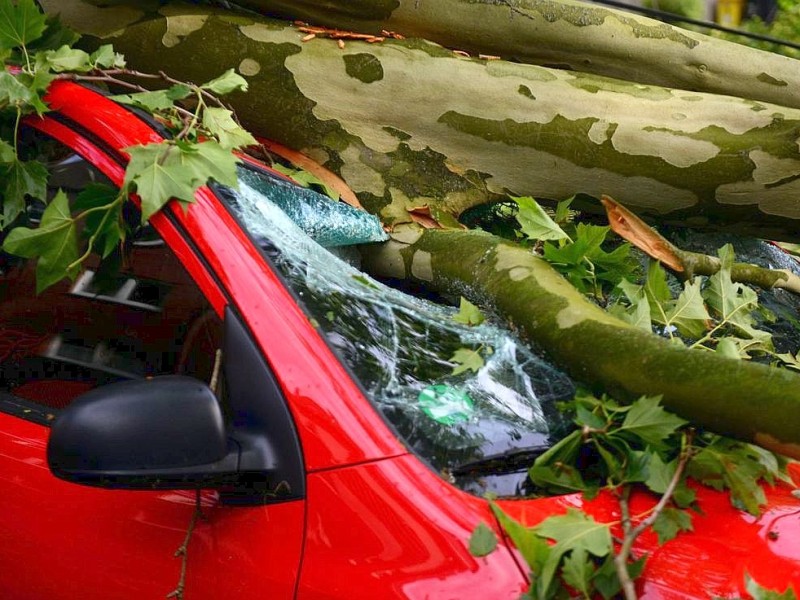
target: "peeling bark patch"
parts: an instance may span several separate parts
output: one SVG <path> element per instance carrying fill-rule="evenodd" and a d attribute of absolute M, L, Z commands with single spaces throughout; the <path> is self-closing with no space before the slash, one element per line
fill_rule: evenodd
<path fill-rule="evenodd" d="M 757 76 L 757 80 L 763 83 L 780 87 L 785 87 L 789 85 L 786 81 L 773 77 L 766 73 L 762 73 Z"/>
<path fill-rule="evenodd" d="M 123 6 L 117 6 L 112 10 L 98 8 L 84 3 L 67 3 L 62 0 L 39 0 L 39 3 L 44 11 L 49 14 L 58 14 L 62 21 L 77 30 L 77 23 L 81 33 L 96 36 L 102 39 L 117 36 L 123 33 L 125 28 L 141 19 L 145 14 L 142 10 Z"/>
<path fill-rule="evenodd" d="M 176 46 L 187 36 L 196 31 L 200 30 L 208 19 L 208 15 L 181 15 L 177 16 L 166 16 L 166 31 L 162 38 L 162 44 L 168 48 Z"/>
<path fill-rule="evenodd" d="M 411 274 L 416 278 L 423 281 L 433 281 L 433 273 L 431 261 L 432 256 L 431 253 L 419 250 L 413 254 L 411 266 Z"/>
<path fill-rule="evenodd" d="M 384 77 L 384 71 L 381 63 L 379 59 L 373 55 L 365 53 L 343 55 L 347 75 L 367 84 L 382 80 Z"/>
<path fill-rule="evenodd" d="M 238 72 L 245 76 L 254 76 L 258 74 L 261 69 L 261 65 L 255 60 L 248 58 L 244 58 L 240 63 L 238 67 Z"/>
<path fill-rule="evenodd" d="M 569 304 L 568 306 L 559 311 L 556 316 L 556 323 L 560 329 L 567 329 L 579 324 L 589 318 L 584 312 L 577 310 Z"/>
<path fill-rule="evenodd" d="M 535 100 L 536 99 L 530 88 L 526 86 L 521 84 L 518 88 L 518 93 L 524 96 L 533 100 Z"/>
<path fill-rule="evenodd" d="M 512 267 L 508 272 L 509 279 L 513 281 L 521 281 L 531 276 L 533 271 L 525 267 Z"/>
<path fill-rule="evenodd" d="M 240 26 L 239 31 L 246 37 L 258 42 L 274 43 L 276 30 L 284 29 L 283 27 L 279 28 L 268 25 L 266 22 Z"/>

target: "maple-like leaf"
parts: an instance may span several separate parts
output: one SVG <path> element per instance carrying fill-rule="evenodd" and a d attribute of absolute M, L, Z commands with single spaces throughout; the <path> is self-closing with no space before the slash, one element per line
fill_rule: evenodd
<path fill-rule="evenodd" d="M 536 583 L 539 589 L 546 591 L 549 587 L 562 556 L 568 551 L 582 550 L 596 557 L 604 557 L 613 549 L 609 524 L 597 522 L 594 518 L 579 510 L 568 508 L 565 515 L 549 517 L 534 528 L 537 535 L 554 541 L 551 551 Z"/>
<path fill-rule="evenodd" d="M 231 68 L 218 77 L 202 85 L 201 87 L 219 95 L 224 95 L 234 91 L 247 91 L 248 87 L 248 81 L 239 75 Z"/>
<path fill-rule="evenodd" d="M 707 331 L 711 318 L 704 304 L 702 292 L 702 283 L 699 277 L 684 283 L 684 288 L 673 305 L 666 312 L 666 325 L 676 327 L 681 334 L 690 338 L 699 338 Z"/>
<path fill-rule="evenodd" d="M 514 199 L 519 208 L 516 218 L 520 224 L 522 233 L 532 240 L 560 240 L 569 239 L 569 237 L 561 228 L 544 210 L 532 197 L 520 197 Z"/>
<path fill-rule="evenodd" d="M 159 144 L 151 144 L 125 148 L 131 157 L 126 171 L 124 185 L 134 184 L 141 201 L 142 218 L 144 222 L 158 211 L 172 198 L 189 202 L 193 201 L 195 190 L 206 181 L 194 172 L 183 168 L 178 158 L 182 151 L 177 146 L 166 142 Z"/>
<path fill-rule="evenodd" d="M 661 545 L 675 538 L 680 531 L 693 531 L 692 519 L 691 515 L 686 511 L 681 509 L 670 507 L 666 507 L 658 516 L 653 525 L 653 530 L 657 533 L 659 544 Z"/>
<path fill-rule="evenodd" d="M 484 322 L 485 318 L 477 306 L 476 306 L 463 297 L 461 297 L 460 302 L 459 312 L 452 317 L 454 321 L 467 325 L 476 326 Z"/>
<path fill-rule="evenodd" d="M 469 549 L 471 554 L 478 557 L 482 557 L 487 555 L 494 551 L 498 543 L 497 535 L 482 521 L 475 529 L 471 535 L 469 541 Z"/>
<path fill-rule="evenodd" d="M 3 244 L 3 251 L 26 258 L 38 258 L 36 273 L 37 294 L 62 279 L 66 275 L 74 278 L 78 267 L 70 267 L 78 260 L 77 227 L 70 213 L 69 200 L 60 189 L 44 211 L 39 227 L 32 229 L 24 227 L 16 227 L 9 234 Z"/>
<path fill-rule="evenodd" d="M 47 168 L 41 163 L 37 161 L 21 161 L 16 159 L 0 167 L 0 174 L 5 181 L 2 197 L 3 197 L 2 214 L 0 218 L 0 225 L 10 224 L 24 209 L 26 195 L 43 201 L 46 197 L 46 188 L 48 176 Z"/>
<path fill-rule="evenodd" d="M 209 107 L 204 110 L 203 115 L 203 126 L 212 134 L 217 138 L 221 146 L 228 150 L 256 144 L 257 143 L 254 137 L 240 126 L 233 118 L 233 113 L 229 110 L 221 108 Z"/>
<path fill-rule="evenodd" d="M 466 348 L 460 348 L 455 351 L 453 355 L 449 358 L 449 361 L 456 364 L 452 372 L 454 376 L 465 372 L 469 370 L 477 372 L 484 366 L 485 362 L 480 353 L 480 348 L 474 350 Z"/>
<path fill-rule="evenodd" d="M 4 1 L 0 3 L 0 50 L 24 46 L 32 42 L 41 36 L 46 27 L 46 18 L 39 10 L 34 0 L 18 0 L 14 2 Z"/>
<path fill-rule="evenodd" d="M 636 436 L 648 444 L 656 448 L 660 446 L 665 439 L 687 424 L 685 420 L 663 409 L 660 405 L 661 397 L 642 397 L 634 403 L 626 414 L 622 424 L 617 432 Z"/>

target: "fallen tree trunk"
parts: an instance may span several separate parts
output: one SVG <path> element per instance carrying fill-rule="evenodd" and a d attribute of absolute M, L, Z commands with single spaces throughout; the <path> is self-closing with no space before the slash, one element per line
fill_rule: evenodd
<path fill-rule="evenodd" d="M 630 13 L 571 0 L 389 0 L 236 0 L 235 4 L 269 15 L 291 20 L 298 19 L 319 25 L 380 35 L 383 30 L 391 30 L 407 36 L 431 40 L 448 47 L 479 54 L 496 55 L 506 59 L 590 73 L 643 83 L 736 96 L 800 108 L 800 71 L 792 59 L 744 47 Z M 93 4 L 108 4 L 108 0 L 93 0 Z"/>
<path fill-rule="evenodd" d="M 251 92 L 230 97 L 241 119 L 254 132 L 306 153 L 340 174 L 369 209 L 391 224 L 410 220 L 407 208 L 428 204 L 438 219 L 456 216 L 470 207 L 513 195 L 560 199 L 578 193 L 610 195 L 639 214 L 658 217 L 661 221 L 725 228 L 778 239 L 800 239 L 800 146 L 800 110 L 723 96 L 684 92 L 515 63 L 466 59 L 425 41 L 348 42 L 343 50 L 332 40 L 301 41 L 303 34 L 283 22 L 182 5 L 164 6 L 157 14 L 122 6 L 101 10 L 77 0 L 42 0 L 44 7 L 58 12 L 94 44 L 112 41 L 136 69 L 167 71 L 178 78 L 203 81 L 234 65 L 248 80 Z"/>
<path fill-rule="evenodd" d="M 634 398 L 640 395 L 663 395 L 664 406 L 700 426 L 756 443 L 787 456 L 800 459 L 800 375 L 786 370 L 724 357 L 716 353 L 688 349 L 623 322 L 588 301 L 545 262 L 519 246 L 482 232 L 433 231 L 404 234 L 364 257 L 371 271 L 392 277 L 410 279 L 441 292 L 471 295 L 473 300 L 492 303 L 557 363 L 565 366 L 572 376 L 620 397 Z"/>

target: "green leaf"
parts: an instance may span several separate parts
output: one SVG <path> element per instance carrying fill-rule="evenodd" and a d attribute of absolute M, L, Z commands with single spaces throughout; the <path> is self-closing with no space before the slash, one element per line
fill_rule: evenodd
<path fill-rule="evenodd" d="M 765 588 L 752 579 L 749 574 L 745 571 L 745 582 L 746 590 L 753 600 L 797 600 L 797 596 L 795 591 L 790 585 L 782 592 Z"/>
<path fill-rule="evenodd" d="M 569 208 L 575 199 L 574 195 L 569 198 L 558 203 L 555 212 L 554 219 L 556 223 L 564 223 L 570 220 L 570 212 Z"/>
<path fill-rule="evenodd" d="M 583 593 L 584 597 L 590 597 L 591 581 L 595 571 L 595 567 L 593 562 L 584 548 L 577 548 L 566 557 L 562 569 L 562 577 L 565 583 L 575 589 Z"/>
<path fill-rule="evenodd" d="M 623 422 L 617 432 L 622 432 L 634 435 L 655 448 L 660 447 L 664 439 L 673 434 L 680 428 L 687 424 L 685 420 L 663 409 L 660 405 L 661 398 L 660 397 L 642 397 L 633 404 L 627 413 Z"/>
<path fill-rule="evenodd" d="M 718 340 L 715 352 L 725 357 L 737 360 L 741 360 L 742 357 L 740 353 L 739 348 L 734 340 L 729 337 L 723 337 Z"/>
<path fill-rule="evenodd" d="M 190 202 L 194 200 L 195 190 L 205 183 L 205 179 L 193 171 L 185 169 L 178 158 L 182 152 L 177 146 L 168 142 L 130 147 L 124 149 L 131 157 L 125 175 L 124 185 L 133 184 L 141 200 L 143 222 L 147 220 L 173 198 Z"/>
<path fill-rule="evenodd" d="M 254 137 L 248 132 L 239 126 L 233 118 L 233 113 L 227 109 L 210 107 L 205 109 L 203 113 L 203 126 L 213 135 L 218 139 L 221 146 L 226 149 L 230 150 L 241 147 L 252 145 L 257 143 Z"/>
<path fill-rule="evenodd" d="M 666 277 L 666 273 L 658 261 L 650 260 L 648 268 L 644 288 L 645 295 L 650 303 L 652 315 L 660 315 L 666 312 L 666 306 L 672 299 L 672 294 L 668 285 Z M 658 322 L 663 323 L 663 319 L 654 317 Z"/>
<path fill-rule="evenodd" d="M 46 18 L 39 10 L 34 0 L 18 0 L 14 3 L 7 0 L 0 3 L 0 49 L 9 49 L 24 46 L 39 38 L 46 28 Z"/>
<path fill-rule="evenodd" d="M 643 286 L 638 286 L 632 283 L 624 279 L 616 286 L 623 292 L 630 305 L 626 309 L 619 304 L 612 306 L 608 311 L 616 316 L 638 328 L 648 331 L 652 330 L 651 310 L 649 302 Z"/>
<path fill-rule="evenodd" d="M 604 557 L 612 551 L 612 542 L 609 524 L 596 522 L 592 517 L 579 510 L 568 508 L 565 515 L 547 518 L 534 528 L 538 536 L 550 539 L 555 542 L 540 575 L 541 583 L 541 589 L 546 590 L 550 584 L 563 555 L 568 551 L 582 550 L 596 557 Z"/>
<path fill-rule="evenodd" d="M 40 115 L 48 109 L 41 100 L 38 93 L 34 90 L 30 84 L 34 83 L 34 78 L 26 74 L 13 75 L 7 71 L 2 71 L 0 74 L 0 105 L 7 103 L 11 105 L 19 105 L 23 106 L 27 104 L 32 105 Z"/>
<path fill-rule="evenodd" d="M 725 245 L 719 252 L 722 265 L 721 269 L 710 277 L 704 294 L 710 308 L 718 315 L 721 322 L 729 324 L 741 335 L 768 343 L 772 337 L 768 332 L 757 330 L 755 326 L 755 319 L 751 313 L 758 308 L 758 297 L 756 292 L 745 284 L 731 282 L 731 267 L 733 260 L 733 248 L 729 245 Z"/>
<path fill-rule="evenodd" d="M 595 588 L 605 600 L 609 600 L 619 597 L 621 587 L 612 554 L 611 553 L 597 570 L 592 582 Z M 627 570 L 631 580 L 635 580 L 641 575 L 647 560 L 647 555 L 643 555 L 641 558 L 627 565 Z"/>
<path fill-rule="evenodd" d="M 645 484 L 650 490 L 658 494 L 664 494 L 675 474 L 677 467 L 677 460 L 670 461 L 669 463 L 665 463 L 657 453 L 652 452 L 648 464 L 648 475 Z"/>
<path fill-rule="evenodd" d="M 248 82 L 241 76 L 235 73 L 234 69 L 231 68 L 218 77 L 208 82 L 201 87 L 216 94 L 224 95 L 237 90 L 246 92 L 248 88 Z"/>
<path fill-rule="evenodd" d="M 701 288 L 701 281 L 698 277 L 689 282 L 684 282 L 684 288 L 673 307 L 666 312 L 666 327 L 675 326 L 682 335 L 694 339 L 702 337 L 706 330 L 711 319 L 704 304 Z"/>
<path fill-rule="evenodd" d="M 482 522 L 475 529 L 471 535 L 469 541 L 469 550 L 471 554 L 478 557 L 482 557 L 488 555 L 496 549 L 498 542 L 497 536 L 486 524 Z"/>
<path fill-rule="evenodd" d="M 452 372 L 454 376 L 470 370 L 477 373 L 486 363 L 480 353 L 480 348 L 473 350 L 465 348 L 461 348 L 456 350 L 449 360 L 457 365 Z"/>
<path fill-rule="evenodd" d="M 67 45 L 63 45 L 59 49 L 46 51 L 38 54 L 36 62 L 37 69 L 49 69 L 57 73 L 61 73 L 66 71 L 79 72 L 86 72 L 92 69 L 92 65 L 88 53 L 78 49 L 74 49 Z"/>
<path fill-rule="evenodd" d="M 16 158 L 16 153 L 14 147 L 10 144 L 4 140 L 0 139 L 0 163 L 13 162 Z"/>
<path fill-rule="evenodd" d="M 520 206 L 516 218 L 521 226 L 521 230 L 529 239 L 538 240 L 556 240 L 569 239 L 569 237 L 561 228 L 544 210 L 532 197 L 521 197 L 513 200 Z"/>
<path fill-rule="evenodd" d="M 340 194 L 315 175 L 306 170 L 289 168 L 278 163 L 274 163 L 272 168 L 285 175 L 291 179 L 300 186 L 308 188 L 312 186 L 317 186 L 323 191 L 325 195 L 335 200 L 339 200 Z"/>
<path fill-rule="evenodd" d="M 657 533 L 659 544 L 663 544 L 675 538 L 680 531 L 693 531 L 692 519 L 690 514 L 684 510 L 668 507 L 658 515 L 653 525 L 653 530 Z"/>
<path fill-rule="evenodd" d="M 131 94 L 112 96 L 111 99 L 121 103 L 132 104 L 140 107 L 151 112 L 155 112 L 161 110 L 167 110 L 173 107 L 175 101 L 183 99 L 192 93 L 190 87 L 183 85 L 175 85 L 164 90 L 142 92 Z"/>
<path fill-rule="evenodd" d="M 78 35 L 63 24 L 58 15 L 46 15 L 46 27 L 42 36 L 33 41 L 27 45 L 29 51 L 41 51 L 57 49 L 65 45 L 72 46 L 79 39 Z"/>
<path fill-rule="evenodd" d="M 73 207 L 76 213 L 91 211 L 85 218 L 83 234 L 85 238 L 94 236 L 94 247 L 102 258 L 106 258 L 121 242 L 124 238 L 125 234 L 121 226 L 123 204 L 119 199 L 119 191 L 108 185 L 92 184 L 83 189 L 76 199 Z"/>
<path fill-rule="evenodd" d="M 24 209 L 26 195 L 41 200 L 46 200 L 46 188 L 48 176 L 47 167 L 38 161 L 32 161 L 24 162 L 16 159 L 9 163 L 5 164 L 0 171 L 5 182 L 2 218 L 0 218 L 0 225 L 5 226 L 11 223 Z"/>
<path fill-rule="evenodd" d="M 551 553 L 550 545 L 535 533 L 534 528 L 528 528 L 510 517 L 494 502 L 490 502 L 490 507 L 501 526 L 511 539 L 534 574 L 539 574 Z"/>
<path fill-rule="evenodd" d="M 95 68 L 103 68 L 107 69 L 118 68 L 124 68 L 126 65 L 123 55 L 115 52 L 112 45 L 107 44 L 101 46 L 94 52 L 90 55 L 90 61 Z"/>
<path fill-rule="evenodd" d="M 483 315 L 477 307 L 462 296 L 460 299 L 460 305 L 459 312 L 452 317 L 454 321 L 467 325 L 474 326 L 480 325 L 485 319 Z"/>
<path fill-rule="evenodd" d="M 77 272 L 77 267 L 69 267 L 78 260 L 77 229 L 69 209 L 69 202 L 66 195 L 60 190 L 44 211 L 39 227 L 35 229 L 20 227 L 14 228 L 7 237 L 3 245 L 4 251 L 26 258 L 38 258 L 36 274 L 37 294 L 67 276 L 74 278 Z"/>
<path fill-rule="evenodd" d="M 204 185 L 211 179 L 232 188 L 238 188 L 238 178 L 236 166 L 239 161 L 231 152 L 215 142 L 209 140 L 183 148 L 178 156 L 179 163 Z"/>

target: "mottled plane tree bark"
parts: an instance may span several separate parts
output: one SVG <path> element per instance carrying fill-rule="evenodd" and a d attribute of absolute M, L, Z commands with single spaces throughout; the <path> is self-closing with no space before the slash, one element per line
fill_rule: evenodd
<path fill-rule="evenodd" d="M 39 0 L 82 34 L 87 45 L 112 42 L 137 70 L 166 71 L 181 79 L 203 81 L 233 67 L 249 81 L 250 92 L 229 97 L 242 121 L 250 130 L 304 153 L 343 177 L 367 208 L 391 227 L 412 221 L 408 209 L 425 205 L 442 225 L 455 225 L 466 209 L 521 194 L 559 200 L 577 193 L 611 196 L 638 213 L 665 222 L 720 228 L 773 238 L 800 239 L 800 128 L 795 63 L 611 11 L 564 2 L 424 0 L 241 2 L 254 8 L 346 29 L 393 29 L 409 35 L 424 35 L 457 48 L 502 55 L 527 62 L 466 57 L 431 41 L 415 38 L 374 43 L 310 39 L 289 22 L 221 8 L 154 1 L 99 7 L 85 0 Z M 675 346 L 651 334 L 639 332 L 590 305 L 531 254 L 477 232 L 433 231 L 368 252 L 366 263 L 373 271 L 420 279 L 435 287 L 465 286 L 494 305 L 578 378 L 622 394 L 663 393 L 666 405 L 696 422 L 800 457 L 800 378 L 795 374 Z M 555 63 L 575 70 L 553 69 L 533 62 Z M 710 93 L 721 91 L 754 96 L 746 98 Z"/>

